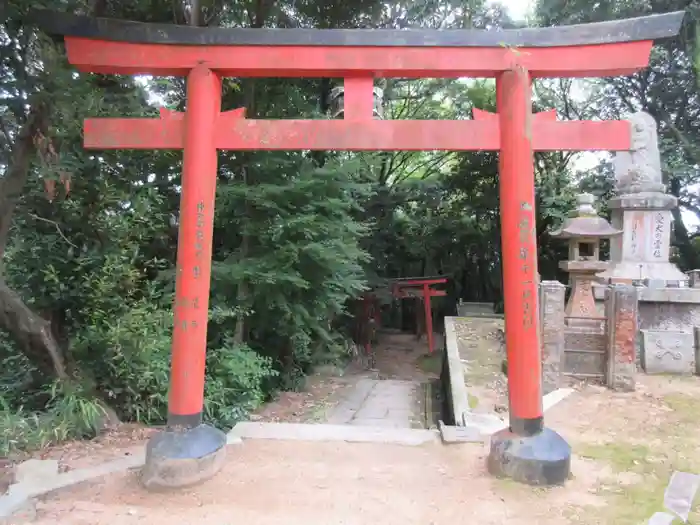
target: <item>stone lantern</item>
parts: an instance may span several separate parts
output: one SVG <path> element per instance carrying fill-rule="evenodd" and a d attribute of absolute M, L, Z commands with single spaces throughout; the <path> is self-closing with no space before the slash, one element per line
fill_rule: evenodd
<path fill-rule="evenodd" d="M 331 119 L 343 118 L 344 112 L 344 86 L 339 86 L 331 89 L 330 100 L 330 109 Z M 377 118 L 382 118 L 383 110 L 383 101 L 384 93 L 382 88 L 374 86 L 373 91 L 373 97 L 374 103 L 373 112 L 373 116 Z"/>
<path fill-rule="evenodd" d="M 599 217 L 594 207 L 595 197 L 587 192 L 577 196 L 577 208 L 570 218 L 566 219 L 562 227 L 550 233 L 552 237 L 569 240 L 569 260 L 560 262 L 560 268 L 568 272 L 570 277 L 571 291 L 565 311 L 568 325 L 579 325 L 586 324 L 586 318 L 593 320 L 599 320 L 599 314 L 596 307 L 592 287 L 597 274 L 609 268 L 609 262 L 600 260 L 600 240 L 609 239 L 622 235 L 623 231 L 613 228 L 609 222 L 603 218 Z"/>

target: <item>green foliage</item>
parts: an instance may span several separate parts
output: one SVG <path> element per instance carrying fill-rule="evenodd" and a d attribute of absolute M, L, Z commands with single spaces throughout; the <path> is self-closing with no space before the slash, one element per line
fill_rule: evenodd
<path fill-rule="evenodd" d="M 214 304 L 231 304 L 243 283 L 250 292 L 241 305 L 247 313 L 246 322 L 251 327 L 249 343 L 264 355 L 271 357 L 279 370 L 285 371 L 281 379 L 291 386 L 318 360 L 314 347 L 322 343 L 330 348 L 339 343 L 337 334 L 332 333 L 332 322 L 343 313 L 348 298 L 365 288 L 362 263 L 368 258 L 358 244 L 367 229 L 351 216 L 359 210 L 357 202 L 367 194 L 367 186 L 353 182 L 354 163 L 349 161 L 336 164 L 329 163 L 322 169 L 315 168 L 299 156 L 277 160 L 276 164 L 285 169 L 277 180 L 249 186 L 230 184 L 222 189 L 218 212 L 223 230 L 240 232 L 248 237 L 247 258 L 237 251 L 216 262 L 213 273 Z M 230 319 L 228 324 L 218 324 L 214 329 L 219 334 L 235 329 L 234 324 L 237 319 Z M 248 215 L 236 216 L 236 210 L 247 207 Z M 297 174 L 290 178 L 288 171 Z"/>
<path fill-rule="evenodd" d="M 62 390 L 58 384 L 54 384 L 48 393 L 51 397 L 46 407 L 40 411 L 26 410 L 22 407 L 16 407 L 0 395 L 0 456 L 7 457 L 28 449 L 40 449 L 72 439 L 81 439 L 94 437 L 101 426 L 106 414 L 102 405 L 83 392 Z"/>
<path fill-rule="evenodd" d="M 700 104 L 697 61 L 698 45 L 696 30 L 700 12 L 700 6 L 696 0 L 671 0 L 664 2 L 648 2 L 644 0 L 628 0 L 623 2 L 608 0 L 592 3 L 582 0 L 538 0 L 537 5 L 537 17 L 540 25 L 557 25 L 594 22 L 686 10 L 685 22 L 678 37 L 658 41 L 651 53 L 649 67 L 634 75 L 601 79 L 585 85 L 578 84 L 578 91 L 590 91 L 584 100 L 575 101 L 571 96 L 566 98 L 562 107 L 574 115 L 579 109 L 585 118 L 623 118 L 629 113 L 640 110 L 650 113 L 658 121 L 660 147 L 664 181 L 670 193 L 678 198 L 680 209 L 674 211 L 674 228 L 672 241 L 678 256 L 676 262 L 684 271 L 700 266 L 700 253 L 695 249 L 693 241 L 700 233 L 700 201 L 698 190 L 700 182 L 700 129 L 697 124 L 700 113 Z M 584 179 L 587 188 L 596 188 L 607 197 L 613 178 L 612 168 L 607 159 L 601 159 L 600 165 Z"/>
<path fill-rule="evenodd" d="M 216 425 L 229 428 L 246 416 L 248 412 L 257 408 L 265 401 L 268 394 L 263 387 L 269 379 L 277 376 L 278 372 L 274 369 L 270 358 L 262 356 L 245 345 L 238 345 L 229 340 L 223 347 L 208 351 L 207 357 L 207 369 L 204 412 L 206 420 Z"/>

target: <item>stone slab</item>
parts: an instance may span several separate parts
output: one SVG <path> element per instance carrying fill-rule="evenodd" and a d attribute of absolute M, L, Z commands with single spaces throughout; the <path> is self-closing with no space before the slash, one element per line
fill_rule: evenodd
<path fill-rule="evenodd" d="M 688 303 L 700 305 L 700 288 L 674 288 L 670 287 L 658 288 L 647 288 L 639 287 L 638 294 L 639 301 L 644 302 L 671 303 Z"/>
<path fill-rule="evenodd" d="M 673 374 L 686 375 L 694 374 L 696 369 L 695 356 L 695 345 L 693 333 L 662 331 L 641 330 L 642 336 L 642 366 L 647 374 Z"/>
<path fill-rule="evenodd" d="M 410 420 L 402 421 L 398 421 L 394 419 L 390 419 L 388 418 L 371 418 L 355 419 L 348 424 L 358 427 L 375 428 L 382 428 L 403 429 L 410 428 Z"/>
<path fill-rule="evenodd" d="M 580 375 L 586 376 L 593 375 L 605 376 L 606 368 L 606 360 L 608 338 L 606 333 L 588 333 L 570 330 L 565 332 L 565 343 L 563 372 L 567 374 Z"/>
<path fill-rule="evenodd" d="M 674 196 L 658 192 L 642 192 L 644 193 L 622 195 L 609 200 L 608 205 L 609 208 L 615 210 L 621 209 L 626 210 L 648 210 L 652 211 L 661 210 L 672 210 L 677 206 L 678 200 Z"/>
<path fill-rule="evenodd" d="M 331 411 L 327 418 L 328 422 L 332 424 L 349 424 L 354 425 L 399 428 L 411 428 L 414 412 L 416 391 L 419 386 L 418 382 L 397 380 L 376 380 L 362 378 L 356 385 L 345 399 Z"/>
<path fill-rule="evenodd" d="M 609 352 L 607 361 L 606 382 L 608 388 L 618 391 L 634 391 L 636 387 L 637 360 L 638 356 L 637 345 L 638 325 L 638 309 L 637 288 L 627 285 L 616 285 L 609 288 L 606 303 L 606 316 L 608 320 L 607 326 L 609 341 Z"/>
<path fill-rule="evenodd" d="M 43 482 L 59 474 L 59 460 L 49 460 L 31 459 L 18 464 L 15 471 L 15 477 L 16 483 L 26 483 Z"/>
<path fill-rule="evenodd" d="M 349 425 L 279 423 L 256 422 L 243 422 L 236 425 L 229 434 L 244 439 L 268 439 L 310 441 L 333 441 L 398 444 L 412 446 L 439 441 L 439 432 L 431 430 L 419 429 L 372 427 Z"/>
<path fill-rule="evenodd" d="M 439 429 L 442 440 L 444 444 L 463 443 L 485 443 L 488 438 L 478 428 L 472 427 L 461 427 L 445 425 L 443 421 L 439 421 Z"/>
<path fill-rule="evenodd" d="M 605 281 L 610 280 L 617 283 L 624 283 L 631 284 L 634 282 L 640 282 L 646 279 L 661 279 L 667 281 L 682 281 L 687 280 L 687 276 L 682 272 L 671 262 L 644 262 L 628 261 L 612 262 L 611 260 L 609 269 L 604 272 L 597 274 L 597 277 Z"/>
<path fill-rule="evenodd" d="M 327 416 L 328 423 L 333 424 L 347 424 L 354 418 L 357 412 L 362 406 L 372 391 L 376 386 L 378 380 L 366 378 L 361 378 L 356 382 L 354 387 L 350 392 Z"/>
<path fill-rule="evenodd" d="M 540 316 L 540 335 L 542 370 L 542 388 L 545 395 L 557 389 L 561 385 L 564 360 L 565 340 L 565 286 L 557 281 L 541 281 L 539 288 Z"/>

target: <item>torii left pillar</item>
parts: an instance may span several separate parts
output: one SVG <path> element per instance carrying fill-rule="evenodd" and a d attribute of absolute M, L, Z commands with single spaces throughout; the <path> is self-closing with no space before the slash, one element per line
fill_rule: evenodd
<path fill-rule="evenodd" d="M 215 143 L 215 129 L 221 106 L 221 83 L 218 75 L 206 67 L 201 65 L 191 70 L 187 78 L 187 105 L 185 114 L 183 172 L 182 178 L 177 261 L 176 292 L 172 346 L 171 376 L 167 428 L 149 440 L 146 450 L 146 461 L 140 478 L 145 487 L 154 489 L 182 487 L 195 484 L 214 475 L 223 465 L 226 447 L 226 436 L 222 431 L 202 423 L 209 294 L 210 290 L 213 227 L 217 169 L 217 151 Z"/>

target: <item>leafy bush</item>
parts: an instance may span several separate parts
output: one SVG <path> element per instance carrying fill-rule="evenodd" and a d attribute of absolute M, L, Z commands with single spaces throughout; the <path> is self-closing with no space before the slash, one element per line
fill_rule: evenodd
<path fill-rule="evenodd" d="M 4 397 L 0 397 L 0 456 L 7 457 L 21 451 L 39 449 L 73 439 L 93 438 L 104 420 L 106 413 L 104 407 L 91 396 L 86 396 L 81 390 L 67 391 L 55 384 L 51 390 L 51 398 L 47 407 L 40 411 L 31 411 L 11 406 Z"/>
<path fill-rule="evenodd" d="M 108 323 L 96 324 L 82 331 L 80 341 L 75 341 L 74 346 L 101 355 L 104 366 L 99 368 L 100 375 L 95 377 L 98 391 L 106 393 L 108 401 L 122 419 L 150 424 L 163 424 L 167 417 L 167 397 L 170 373 L 171 339 L 173 317 L 171 308 L 160 308 L 150 299 L 135 304 L 120 318 Z M 245 345 L 234 345 L 229 338 L 223 345 L 207 350 L 206 364 L 205 418 L 213 424 L 224 427 L 234 424 L 264 401 L 263 381 L 275 374 L 271 360 L 259 355 Z"/>
<path fill-rule="evenodd" d="M 230 339 L 221 347 L 207 352 L 207 373 L 205 387 L 205 398 L 204 415 L 206 420 L 217 426 L 230 427 L 245 417 L 249 411 L 256 409 L 265 401 L 266 395 L 264 384 L 269 378 L 277 376 L 279 372 L 273 369 L 271 358 L 260 355 L 246 345 L 236 345 Z"/>

